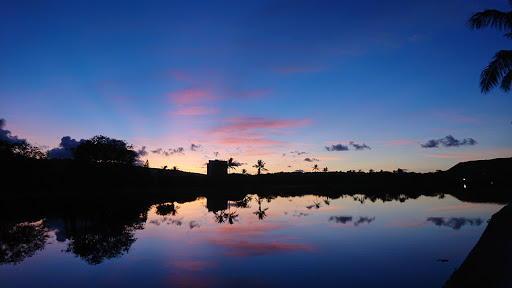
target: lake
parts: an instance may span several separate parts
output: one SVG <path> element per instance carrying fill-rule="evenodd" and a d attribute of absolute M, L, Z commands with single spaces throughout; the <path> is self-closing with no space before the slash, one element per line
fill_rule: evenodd
<path fill-rule="evenodd" d="M 386 201 L 361 195 L 343 196 L 334 199 L 323 196 L 272 197 L 260 198 L 255 194 L 236 201 L 220 198 L 200 198 L 186 203 L 170 202 L 150 206 L 136 205 L 127 206 L 111 204 L 99 207 L 91 207 L 90 211 L 75 211 L 71 209 L 65 213 L 49 213 L 47 218 L 1 222 L 0 287 L 262 287 L 441 287 L 455 269 L 460 265 L 484 231 L 491 216 L 502 208 L 502 204 L 463 202 L 449 195 L 435 196 L 421 196 L 415 199 L 400 198 Z"/>

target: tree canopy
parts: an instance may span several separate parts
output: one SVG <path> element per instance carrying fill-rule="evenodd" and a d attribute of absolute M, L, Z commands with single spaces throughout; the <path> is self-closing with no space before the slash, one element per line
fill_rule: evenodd
<path fill-rule="evenodd" d="M 124 141 L 115 139 L 100 135 L 99 135 L 87 140 L 86 140 L 77 146 L 74 152 L 74 159 L 80 161 L 123 164 L 134 165 L 138 156 L 137 152 L 133 150 L 133 146 L 128 144 Z"/>

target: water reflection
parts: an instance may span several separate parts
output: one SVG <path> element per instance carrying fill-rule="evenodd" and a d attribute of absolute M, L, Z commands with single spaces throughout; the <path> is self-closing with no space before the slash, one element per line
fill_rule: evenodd
<path fill-rule="evenodd" d="M 262 205 L 262 198 L 258 197 L 257 196 L 258 210 L 252 213 L 256 215 L 258 215 L 257 216 L 259 220 L 263 220 L 266 216 L 266 212 L 269 208 L 268 207 L 262 210 L 261 203 Z"/>
<path fill-rule="evenodd" d="M 449 264 L 458 265 L 453 259 L 462 259 L 470 250 L 472 241 L 476 242 L 485 225 L 484 219 L 500 208 L 495 207 L 487 211 L 477 204 L 465 204 L 447 194 L 442 200 L 437 197 L 424 197 L 402 204 L 403 196 L 341 195 L 304 195 L 298 196 L 248 195 L 230 194 L 187 200 L 169 197 L 150 202 L 92 205 L 77 209 L 73 206 L 59 210 L 46 209 L 29 219 L 45 219 L 39 222 L 20 221 L 16 224 L 0 224 L 1 264 L 16 263 L 27 273 L 40 275 L 38 279 L 46 277 L 59 278 L 56 271 L 71 271 L 69 278 L 78 279 L 85 273 L 89 279 L 105 279 L 84 286 L 133 286 L 131 275 L 150 280 L 149 286 L 165 286 L 162 277 L 176 278 L 184 274 L 203 281 L 209 277 L 225 279 L 236 275 L 238 281 L 260 275 L 267 275 L 258 284 L 264 285 L 325 286 L 374 287 L 379 285 L 366 279 L 364 271 L 370 270 L 390 284 L 404 274 L 415 275 L 445 268 L 445 275 L 438 274 L 439 281 L 417 286 L 414 277 L 406 277 L 407 287 L 432 287 L 444 282 L 454 268 L 445 264 L 440 269 L 436 259 L 450 259 Z M 453 244 L 439 244 L 440 235 L 463 229 L 465 225 L 479 227 L 454 236 Z M 0 273 L 8 276 L 8 285 L 22 280 L 15 270 L 7 270 L 13 265 L 2 265 Z M 325 277 L 318 284 L 308 280 L 310 276 L 298 273 L 307 266 L 311 273 Z M 399 275 L 393 272 L 378 273 L 389 266 L 389 261 L 393 261 L 393 266 L 406 272 Z M 39 263 L 48 263 L 61 269 L 47 270 Z M 354 229 L 332 229 L 342 225 L 360 228 Z M 113 278 L 124 279 L 113 285 L 108 281 Z M 67 286 L 72 287 L 76 280 L 68 280 Z M 340 279 L 344 279 L 340 285 L 331 285 Z M 289 283 L 278 282 L 285 279 L 294 279 Z M 445 209 L 445 207 L 461 207 L 465 209 Z M 35 286 L 19 284 L 20 288 Z M 438 217 L 430 217 L 435 210 Z M 83 269 L 84 264 L 90 265 L 89 269 Z M 451 229 L 438 229 L 440 225 Z M 61 267 L 63 262 L 71 267 Z M 424 275 L 423 280 L 433 277 Z M 428 254 L 420 251 L 435 251 Z"/>
<path fill-rule="evenodd" d="M 180 208 L 179 206 L 175 206 L 174 203 L 167 203 L 163 204 L 160 204 L 156 206 L 156 213 L 159 215 L 164 216 L 168 215 L 175 216 L 178 212 L 176 211 Z"/>
<path fill-rule="evenodd" d="M 64 251 L 68 253 L 72 253 L 92 265 L 96 265 L 101 263 L 108 259 L 116 258 L 128 253 L 132 245 L 136 240 L 134 234 L 136 230 L 142 230 L 147 219 L 147 214 L 143 213 L 134 217 L 130 215 L 123 215 L 125 218 L 110 214 L 104 215 L 99 214 L 91 215 L 87 217 L 78 217 L 65 219 L 65 229 L 68 240 L 67 247 Z"/>
<path fill-rule="evenodd" d="M 484 221 L 480 218 L 472 218 L 458 217 L 454 217 L 450 218 L 446 221 L 444 217 L 428 217 L 426 222 L 431 222 L 437 226 L 443 226 L 451 228 L 455 230 L 460 230 L 461 227 L 466 225 L 473 226 L 480 226 L 483 222 Z"/>
<path fill-rule="evenodd" d="M 352 222 L 353 218 L 352 216 L 332 216 L 329 218 L 329 222 L 333 222 L 338 223 L 345 224 L 349 222 Z M 361 224 L 365 223 L 369 224 L 375 220 L 375 217 L 370 217 L 362 216 L 364 217 L 359 217 L 359 219 L 353 223 L 355 225 L 353 226 L 358 226 Z"/>
<path fill-rule="evenodd" d="M 49 231 L 42 223 L 42 221 L 31 223 L 26 222 L 24 223 L 0 225 L 0 264 L 18 264 L 28 257 L 32 257 L 36 252 L 44 249 L 46 242 L 49 237 L 48 233 Z"/>

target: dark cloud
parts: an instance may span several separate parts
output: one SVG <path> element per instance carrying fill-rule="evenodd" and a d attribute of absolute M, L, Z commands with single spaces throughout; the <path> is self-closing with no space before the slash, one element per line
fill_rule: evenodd
<path fill-rule="evenodd" d="M 439 146 L 439 140 L 435 140 L 433 139 L 431 140 L 430 140 L 426 143 L 425 144 L 421 144 L 421 147 L 426 148 L 438 148 Z"/>
<path fill-rule="evenodd" d="M 73 139 L 69 136 L 65 136 L 61 138 L 61 143 L 60 141 L 59 147 L 52 149 L 48 151 L 48 158 L 53 159 L 69 159 L 73 158 L 73 150 L 81 143 L 85 141 L 86 140 L 82 139 L 79 141 Z"/>
<path fill-rule="evenodd" d="M 190 221 L 189 224 L 190 229 L 197 228 L 201 227 L 200 226 L 200 224 L 195 221 Z"/>
<path fill-rule="evenodd" d="M 352 216 L 332 216 L 329 218 L 329 222 L 333 222 L 345 224 L 348 222 L 351 222 L 353 218 Z"/>
<path fill-rule="evenodd" d="M 155 154 L 159 154 L 161 155 L 168 156 L 176 154 L 184 154 L 184 148 L 182 147 L 178 147 L 178 148 L 173 149 L 163 150 L 161 147 L 155 150 L 150 151 Z"/>
<path fill-rule="evenodd" d="M 202 148 L 202 145 L 198 144 L 193 144 L 193 142 L 190 146 L 190 150 L 192 151 L 196 151 Z"/>
<path fill-rule="evenodd" d="M 146 151 L 146 146 L 142 146 L 142 148 L 141 149 L 137 151 L 137 154 L 142 157 L 145 156 L 149 155 L 148 154 L 147 149 Z"/>
<path fill-rule="evenodd" d="M 348 146 L 340 144 L 335 144 L 337 145 L 331 145 L 331 147 L 327 147 L 326 145 L 325 149 L 328 151 L 347 151 L 349 150 Z"/>
<path fill-rule="evenodd" d="M 479 218 L 452 217 L 447 220 L 446 221 L 444 217 L 428 217 L 426 222 L 431 222 L 437 226 L 442 226 L 449 227 L 455 230 L 459 230 L 461 227 L 466 225 L 473 226 L 480 226 L 483 222 L 483 220 Z"/>
<path fill-rule="evenodd" d="M 309 154 L 307 152 L 295 151 L 291 151 L 290 154 L 294 154 L 295 156 L 293 157 L 303 155 L 305 154 Z"/>
<path fill-rule="evenodd" d="M 293 171 L 299 173 L 304 173 L 304 170 L 300 169 Z"/>
<path fill-rule="evenodd" d="M 234 166 L 238 167 L 243 165 L 247 165 L 247 163 L 242 163 L 235 161 L 233 162 L 233 166 Z"/>
<path fill-rule="evenodd" d="M 354 217 L 350 216 L 332 216 L 329 218 L 329 222 L 333 222 L 338 223 L 345 224 L 352 221 Z M 358 226 L 363 223 L 365 223 L 369 224 L 375 220 L 375 217 L 366 217 L 362 216 L 364 217 L 359 217 L 359 219 L 358 220 L 354 222 L 354 226 Z"/>
<path fill-rule="evenodd" d="M 25 139 L 21 139 L 16 136 L 11 135 L 11 131 L 7 130 L 4 129 L 4 128 L 6 124 L 6 120 L 2 118 L 0 118 L 0 140 L 2 140 L 9 143 L 22 143 L 27 141 Z"/>
<path fill-rule="evenodd" d="M 312 162 L 321 161 L 315 158 L 305 158 L 304 161 L 308 162 Z"/>
<path fill-rule="evenodd" d="M 363 144 L 359 144 L 352 141 L 350 141 L 349 144 L 353 147 L 354 147 L 356 151 L 358 150 L 362 150 L 367 149 L 371 150 L 371 148 L 364 143 Z"/>
<path fill-rule="evenodd" d="M 359 220 L 354 223 L 354 226 L 357 226 L 363 223 L 365 223 L 369 224 L 375 220 L 375 217 L 359 217 Z"/>
<path fill-rule="evenodd" d="M 432 139 L 425 143 L 426 144 L 421 144 L 422 149 L 423 148 L 438 148 L 440 144 L 441 145 L 445 147 L 456 147 L 468 145 L 471 146 L 477 144 L 477 140 L 476 142 L 473 138 L 467 138 L 460 140 L 456 139 L 451 135 L 449 135 L 445 137 L 440 139 Z"/>

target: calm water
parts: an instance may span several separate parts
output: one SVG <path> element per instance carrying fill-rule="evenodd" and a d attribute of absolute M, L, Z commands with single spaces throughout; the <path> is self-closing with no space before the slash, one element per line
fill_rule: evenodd
<path fill-rule="evenodd" d="M 226 201 L 202 198 L 186 203 L 165 203 L 140 211 L 118 213 L 116 209 L 80 216 L 46 218 L 36 222 L 12 223 L 2 228 L 0 263 L 0 287 L 7 287 L 243 287 L 321 287 L 441 287 L 455 268 L 459 266 L 482 234 L 492 214 L 501 209 L 503 205 L 462 202 L 447 194 L 443 199 L 422 196 L 417 199 L 387 202 L 364 200 L 364 196 L 347 196 L 336 199 L 314 196 L 269 199 L 251 195 L 243 201 Z"/>

